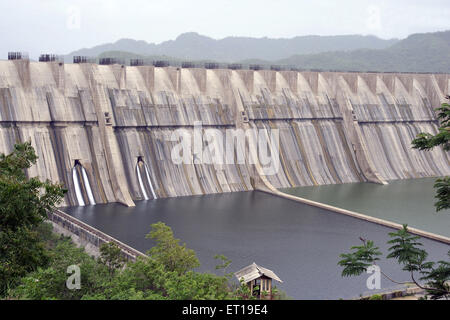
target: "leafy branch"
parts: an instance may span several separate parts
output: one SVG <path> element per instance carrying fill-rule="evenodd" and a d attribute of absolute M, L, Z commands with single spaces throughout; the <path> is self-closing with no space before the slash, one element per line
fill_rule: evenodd
<path fill-rule="evenodd" d="M 440 126 L 437 134 L 433 135 L 429 133 L 419 133 L 412 142 L 413 148 L 428 151 L 438 146 L 442 146 L 444 151 L 450 151 L 450 104 L 444 102 L 440 107 L 436 109 L 437 113 L 437 117 L 440 123 Z M 437 202 L 435 203 L 436 211 L 439 211 L 450 208 L 450 177 L 444 177 L 436 180 L 434 187 L 436 190 L 436 196 Z M 450 100 L 450 95 L 445 98 Z"/>
<path fill-rule="evenodd" d="M 422 244 L 418 241 L 420 237 L 413 235 L 408 232 L 407 225 L 403 225 L 403 228 L 396 232 L 388 233 L 391 238 L 387 243 L 392 245 L 388 250 L 387 258 L 394 259 L 402 266 L 402 270 L 409 271 L 412 282 L 420 288 L 425 290 L 430 294 L 432 299 L 447 298 L 450 296 L 450 261 L 428 262 L 426 260 L 428 253 L 422 248 Z M 351 247 L 352 252 L 339 255 L 343 259 L 338 262 L 338 265 L 344 267 L 342 274 L 343 277 L 358 276 L 367 271 L 369 266 L 376 264 L 382 254 L 375 245 L 373 241 L 360 238 L 364 245 Z M 383 272 L 380 272 L 384 277 L 393 282 L 399 284 L 406 284 L 410 282 L 400 282 L 392 279 Z M 419 279 L 425 281 L 425 285 L 420 283 L 416 279 L 415 272 L 419 273 L 423 276 Z"/>

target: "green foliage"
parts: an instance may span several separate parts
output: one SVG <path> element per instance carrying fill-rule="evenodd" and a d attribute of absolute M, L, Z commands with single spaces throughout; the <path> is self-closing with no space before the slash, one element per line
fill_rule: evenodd
<path fill-rule="evenodd" d="M 165 283 L 166 292 L 169 299 L 192 300 L 200 300 L 207 299 L 212 300 L 221 299 L 225 299 L 229 298 L 228 284 L 226 278 L 217 276 L 212 274 L 189 271 L 185 274 L 179 275 L 175 273 L 169 273 Z"/>
<path fill-rule="evenodd" d="M 396 259 L 402 269 L 409 272 L 412 280 L 418 287 L 425 289 L 432 299 L 446 298 L 450 297 L 450 261 L 426 262 L 427 252 L 421 248 L 422 244 L 418 241 L 420 237 L 412 235 L 408 232 L 407 225 L 403 225 L 403 228 L 396 232 L 388 233 L 392 239 L 387 242 L 393 246 L 388 249 L 389 253 L 386 258 Z M 350 248 L 357 251 L 352 253 L 339 255 L 343 258 L 337 265 L 344 266 L 341 276 L 357 276 L 365 272 L 370 265 L 376 260 L 378 260 L 377 256 L 381 254 L 371 241 L 360 238 L 363 242 L 363 246 L 355 246 Z M 424 275 L 419 279 L 425 281 L 425 285 L 418 283 L 414 275 L 414 271 Z M 380 273 L 389 280 L 398 283 L 387 276 L 382 272 Z M 448 255 L 450 258 L 450 250 Z"/>
<path fill-rule="evenodd" d="M 397 260 L 400 265 L 403 265 L 403 270 L 411 272 L 414 271 L 420 271 L 424 269 L 429 268 L 429 263 L 425 263 L 428 254 L 425 250 L 421 249 L 422 244 L 416 241 L 421 238 L 410 234 L 407 229 L 407 225 L 403 225 L 403 228 L 397 232 L 389 233 L 389 235 L 392 239 L 386 243 L 394 245 L 389 248 L 389 253 L 386 258 L 393 258 Z"/>
<path fill-rule="evenodd" d="M 192 300 L 217 299 L 240 299 L 229 283 L 229 276 L 218 276 L 214 274 L 196 272 L 191 269 L 197 266 L 198 260 L 194 259 L 193 252 L 178 244 L 178 240 L 174 238 L 171 229 L 160 222 L 152 226 L 152 233 L 157 244 L 152 256 L 140 257 L 134 262 L 128 262 L 125 266 L 116 245 L 112 244 L 104 244 L 101 248 L 101 254 L 98 261 L 89 256 L 81 249 L 76 247 L 66 238 L 59 238 L 55 245 L 48 248 L 49 262 L 47 266 L 27 274 L 16 288 L 9 291 L 9 297 L 23 299 L 64 299 L 103 300 L 107 299 L 122 300 L 132 299 L 137 300 L 185 299 Z M 70 290 L 66 288 L 67 272 L 67 267 L 74 264 L 79 265 L 81 273 L 81 290 Z M 171 254 L 182 253 L 179 258 L 161 253 L 162 248 L 167 248 Z M 229 265 L 229 260 L 222 255 L 220 260 L 225 261 L 224 265 Z M 181 262 L 181 267 L 176 267 L 177 262 Z"/>
<path fill-rule="evenodd" d="M 425 275 L 420 279 L 427 281 L 427 284 L 430 289 L 427 290 L 431 297 L 431 299 L 437 299 L 449 296 L 450 290 L 450 259 L 447 261 L 438 261 L 437 263 L 433 263 L 429 269 L 422 272 Z M 449 259 L 450 257 L 450 250 L 448 254 Z"/>
<path fill-rule="evenodd" d="M 13 152 L 8 155 L 0 154 L 0 296 L 4 296 L 9 288 L 14 287 L 20 277 L 48 263 L 48 258 L 42 238 L 37 230 L 45 218 L 48 210 L 52 210 L 61 200 L 65 191 L 61 186 L 47 181 L 43 182 L 36 178 L 27 178 L 25 171 L 36 163 L 37 156 L 30 142 L 15 145 Z"/>
<path fill-rule="evenodd" d="M 48 255 L 45 249 L 45 245 L 40 239 L 39 234 L 34 230 L 27 228 L 20 228 L 13 231 L 9 230 L 1 231 L 0 234 L 0 296 L 4 296 L 7 292 L 8 289 L 14 287 L 22 276 L 30 272 L 35 270 L 40 266 L 46 265 L 48 262 Z"/>
<path fill-rule="evenodd" d="M 217 270 L 221 269 L 225 269 L 231 264 L 231 260 L 229 259 L 225 256 L 221 254 L 220 255 L 216 255 L 215 254 L 214 259 L 221 260 L 222 262 L 222 264 L 216 266 L 215 269 Z"/>
<path fill-rule="evenodd" d="M 165 273 L 164 268 L 153 260 L 147 257 L 140 257 L 134 262 L 128 262 L 124 268 L 115 272 L 113 277 L 104 282 L 101 290 L 84 295 L 82 299 L 89 300 L 127 300 L 131 299 L 144 300 L 157 300 L 166 299 L 164 296 L 164 277 Z"/>
<path fill-rule="evenodd" d="M 338 265 L 344 267 L 342 274 L 343 277 L 353 276 L 357 276 L 361 274 L 366 271 L 369 266 L 373 265 L 375 261 L 380 260 L 377 256 L 382 255 L 378 247 L 375 247 L 373 241 L 360 238 L 364 244 L 360 246 L 355 246 L 351 247 L 352 252 L 346 254 L 342 254 L 339 256 L 343 259 L 338 262 Z"/>
<path fill-rule="evenodd" d="M 22 276 L 37 269 L 40 266 L 48 265 L 50 258 L 48 249 L 54 246 L 56 238 L 52 231 L 52 226 L 48 223 L 42 223 L 31 230 L 25 229 L 20 229 L 14 232 L 10 231 L 0 232 L 0 254 L 2 262 L 0 265 L 0 273 L 2 276 L 3 290 L 2 295 L 5 295 L 8 289 L 14 287 Z"/>
<path fill-rule="evenodd" d="M 382 296 L 378 294 L 373 294 L 375 295 L 370 296 L 369 300 L 383 300 Z"/>
<path fill-rule="evenodd" d="M 256 298 L 253 294 L 253 293 L 250 289 L 246 283 L 244 283 L 243 279 L 240 280 L 240 284 L 235 290 L 235 291 L 234 295 L 236 299 L 241 300 L 255 300 Z"/>
<path fill-rule="evenodd" d="M 413 148 L 421 150 L 430 150 L 441 145 L 445 151 L 450 151 L 450 104 L 446 103 L 443 103 L 440 108 L 436 109 L 437 113 L 437 117 L 440 122 L 440 126 L 437 134 L 433 135 L 426 133 L 419 133 L 412 142 Z M 437 202 L 435 203 L 436 211 L 440 211 L 446 209 L 450 209 L 450 177 L 445 177 L 436 180 L 434 187 L 436 190 L 436 196 Z M 446 99 L 450 99 L 448 95 Z"/>
<path fill-rule="evenodd" d="M 97 261 L 85 253 L 82 248 L 78 248 L 71 242 L 69 238 L 61 238 L 55 248 L 49 250 L 50 262 L 46 268 L 40 268 L 24 277 L 18 287 L 10 291 L 9 295 L 16 298 L 37 300 L 60 299 L 80 299 L 86 294 L 91 293 L 99 293 L 103 290 L 103 285 L 107 283 L 109 274 L 107 267 Z M 67 267 L 71 265 L 76 265 L 80 267 L 81 277 L 81 289 L 77 290 L 71 290 L 66 287 L 66 281 L 68 277 Z"/>
<path fill-rule="evenodd" d="M 222 261 L 220 262 L 222 263 L 218 265 L 214 268 L 217 270 L 223 270 L 224 275 L 228 278 L 230 278 L 232 277 L 232 273 L 226 273 L 226 269 L 228 268 L 232 261 L 222 254 L 214 256 L 214 259 Z"/>
<path fill-rule="evenodd" d="M 186 299 L 190 300 L 219 299 L 224 299 L 229 298 L 229 293 L 227 281 L 226 277 L 219 277 L 212 274 L 195 272 L 191 270 L 181 274 L 176 271 L 167 271 L 161 263 L 149 257 L 139 257 L 136 262 L 129 262 L 124 270 L 117 273 L 109 284 L 103 288 L 101 296 L 105 299 L 117 299 L 134 298 L 138 297 L 141 299 Z M 99 295 L 96 296 L 84 297 L 84 299 L 91 298 L 99 299 Z"/>
<path fill-rule="evenodd" d="M 436 211 L 440 211 L 446 209 L 450 209 L 450 177 L 445 177 L 443 178 L 437 179 L 434 185 L 434 187 L 436 190 L 436 195 L 435 197 L 437 200 L 436 204 L 435 202 Z"/>
<path fill-rule="evenodd" d="M 272 300 L 292 300 L 292 298 L 287 295 L 286 292 L 283 291 L 279 289 L 275 286 L 272 289 Z"/>
<path fill-rule="evenodd" d="M 150 257 L 163 264 L 167 271 L 175 271 L 181 275 L 191 269 L 198 267 L 200 264 L 193 250 L 186 248 L 186 244 L 181 245 L 179 244 L 180 240 L 175 238 L 170 227 L 169 227 L 162 222 L 152 224 L 152 230 L 145 238 L 150 238 L 156 241 L 156 246 L 152 247 L 147 253 Z"/>
<path fill-rule="evenodd" d="M 450 150 L 450 104 L 444 102 L 440 107 L 436 109 L 437 113 L 437 117 L 440 122 L 440 127 L 436 135 L 432 135 L 428 133 L 419 133 L 412 143 L 414 148 L 421 150 L 428 150 L 432 149 L 437 146 L 442 146 L 446 152 Z"/>
<path fill-rule="evenodd" d="M 0 231 L 9 230 L 15 231 L 19 228 L 29 228 L 38 225 L 46 216 L 46 212 L 53 209 L 61 200 L 64 194 L 64 190 L 60 185 L 49 182 L 50 181 L 42 182 L 36 177 L 28 179 L 25 174 L 25 169 L 29 168 L 36 163 L 37 157 L 31 143 L 16 144 L 13 153 L 8 155 L 0 154 Z"/>
<path fill-rule="evenodd" d="M 112 277 L 116 270 L 120 270 L 125 264 L 126 260 L 123 256 L 120 248 L 114 243 L 110 242 L 111 243 L 105 243 L 101 245 L 100 250 L 100 255 L 99 262 L 103 264 L 108 268 L 110 276 Z"/>

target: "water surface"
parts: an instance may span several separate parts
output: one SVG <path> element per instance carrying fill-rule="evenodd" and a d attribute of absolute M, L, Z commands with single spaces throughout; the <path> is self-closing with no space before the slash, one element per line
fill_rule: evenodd
<path fill-rule="evenodd" d="M 214 272 L 217 262 L 212 258 L 217 254 L 223 254 L 231 259 L 232 263 L 227 271 L 236 271 L 254 262 L 274 271 L 285 283 L 276 284 L 290 296 L 297 299 L 335 299 L 356 297 L 368 291 L 366 284 L 367 274 L 356 278 L 344 278 L 340 276 L 341 269 L 337 265 L 340 253 L 345 252 L 353 245 L 359 244 L 358 236 L 374 240 L 385 253 L 387 235 L 392 229 L 260 192 L 239 192 L 234 193 L 140 201 L 134 209 L 117 204 L 111 204 L 65 208 L 66 212 L 143 252 L 149 249 L 153 244 L 151 240 L 145 238 L 152 223 L 163 221 L 172 228 L 176 236 L 196 251 L 201 263 L 200 271 Z M 431 259 L 443 259 L 450 246 L 433 241 L 424 239 L 423 242 L 431 254 Z M 382 260 L 379 264 L 385 272 L 398 280 L 408 280 L 408 274 L 401 272 L 395 262 Z M 383 279 L 381 282 L 382 288 L 392 287 L 393 284 Z"/>
<path fill-rule="evenodd" d="M 448 237 L 450 237 L 450 210 L 436 212 L 434 207 L 435 197 L 435 190 L 433 186 L 435 182 L 436 178 L 426 178 L 422 179 L 415 179 L 390 181 L 388 185 L 383 185 L 371 183 L 359 183 L 332 185 L 325 185 L 321 186 L 280 189 L 283 192 L 315 201 L 324 203 L 345 209 L 403 224 Z"/>

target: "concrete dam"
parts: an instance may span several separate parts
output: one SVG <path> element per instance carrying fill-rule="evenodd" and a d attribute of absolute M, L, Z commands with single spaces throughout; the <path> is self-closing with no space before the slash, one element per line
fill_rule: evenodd
<path fill-rule="evenodd" d="M 426 152 L 411 149 L 411 142 L 418 132 L 437 133 L 435 110 L 450 91 L 450 77 L 446 74 L 356 73 L 218 69 L 112 65 L 99 65 L 91 63 L 31 62 L 26 59 L 0 61 L 0 153 L 10 153 L 17 142 L 31 141 L 39 157 L 37 164 L 28 170 L 28 175 L 63 183 L 68 190 L 62 206 L 73 206 L 117 202 L 131 206 L 138 200 L 253 190 L 263 185 L 278 188 L 359 182 L 387 183 L 391 180 L 450 175 L 449 156 L 441 148 Z M 274 174 L 266 175 L 247 159 L 244 163 L 230 164 L 192 163 L 175 164 L 170 155 L 177 142 L 170 139 L 174 131 L 181 128 L 193 133 L 196 123 L 201 123 L 203 131 L 213 127 L 221 132 L 234 128 L 256 128 L 268 131 L 278 128 L 280 169 Z"/>

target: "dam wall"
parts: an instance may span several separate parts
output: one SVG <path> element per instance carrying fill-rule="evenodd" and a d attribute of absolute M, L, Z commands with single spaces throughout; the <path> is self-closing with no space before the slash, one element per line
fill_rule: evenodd
<path fill-rule="evenodd" d="M 279 129 L 280 147 L 280 170 L 263 178 L 276 188 L 367 181 L 386 184 L 388 180 L 450 175 L 449 156 L 441 149 L 425 152 L 411 149 L 411 141 L 419 131 L 435 133 L 438 125 L 434 111 L 449 93 L 449 76 L 442 74 L 394 74 L 215 69 L 113 65 L 99 65 L 90 63 L 66 64 L 57 61 L 33 62 L 26 60 L 0 61 L 0 153 L 9 153 L 18 141 L 31 141 L 39 157 L 37 164 L 28 170 L 28 175 L 63 183 L 68 190 L 63 205 L 81 205 L 116 202 L 133 205 L 135 200 L 251 190 L 261 174 L 245 155 L 244 163 L 232 164 L 198 160 L 195 153 L 187 163 L 174 163 L 172 154 L 178 143 L 173 134 L 181 131 L 194 138 L 199 123 L 203 133 L 212 128 L 226 135 L 227 129 L 257 128 L 268 134 L 274 129 Z M 213 154 L 205 147 L 202 158 L 213 158 Z"/>

